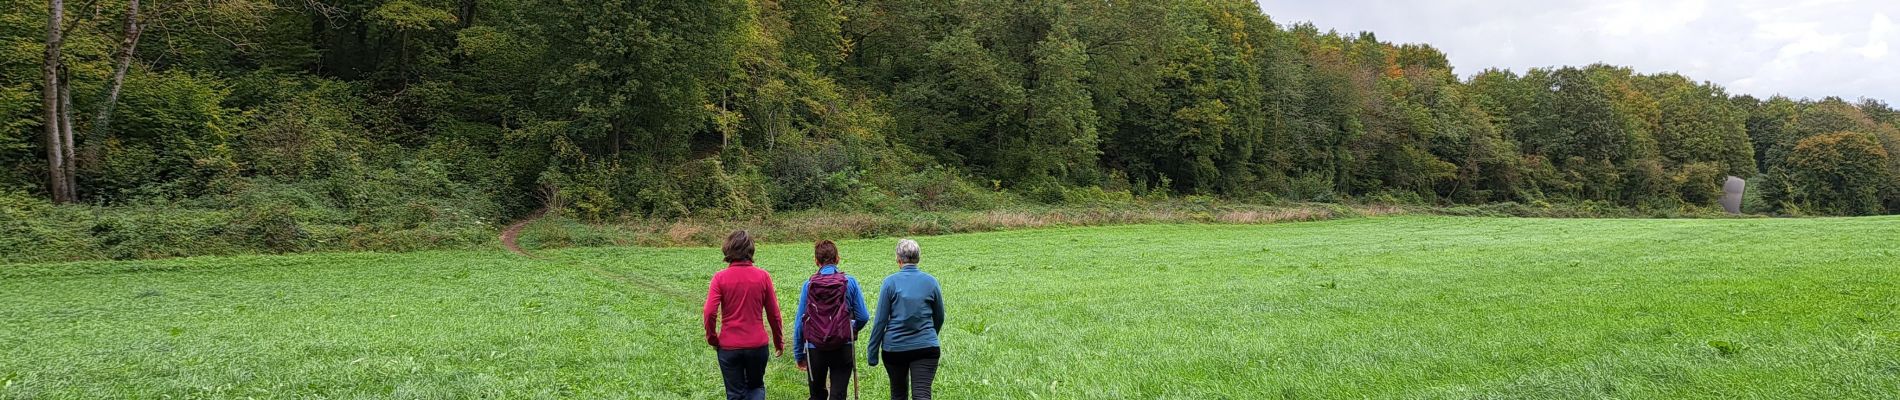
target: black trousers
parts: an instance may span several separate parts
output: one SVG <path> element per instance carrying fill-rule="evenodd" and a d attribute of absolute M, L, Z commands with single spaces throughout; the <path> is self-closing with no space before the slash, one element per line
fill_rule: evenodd
<path fill-rule="evenodd" d="M 765 400 L 764 377 L 770 354 L 764 346 L 752 349 L 734 350 L 717 350 L 717 357 L 723 380 L 727 400 Z"/>
<path fill-rule="evenodd" d="M 939 364 L 940 352 L 939 346 L 921 349 L 897 352 L 882 352 L 881 356 L 889 376 L 892 400 L 904 400 L 907 392 L 910 400 L 930 400 L 932 396 L 931 386 Z"/>
<path fill-rule="evenodd" d="M 811 400 L 843 400 L 847 398 L 856 362 L 853 346 L 847 346 L 834 350 L 808 350 L 806 354 L 809 373 L 808 382 Z M 826 388 L 829 383 L 830 391 Z"/>

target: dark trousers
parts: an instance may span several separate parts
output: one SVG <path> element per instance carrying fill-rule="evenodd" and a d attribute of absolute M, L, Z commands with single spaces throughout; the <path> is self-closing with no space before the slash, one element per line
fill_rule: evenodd
<path fill-rule="evenodd" d="M 856 361 L 853 348 L 849 345 L 835 350 L 808 350 L 807 355 L 809 375 L 808 380 L 811 400 L 843 400 L 847 398 Z M 829 383 L 830 391 L 825 387 Z"/>
<path fill-rule="evenodd" d="M 911 400 L 930 400 L 932 396 L 931 386 L 939 364 L 940 348 L 932 347 L 921 349 L 897 352 L 882 352 L 882 358 L 889 376 L 892 400 L 904 400 L 906 392 Z"/>
<path fill-rule="evenodd" d="M 764 377 L 769 356 L 766 346 L 752 349 L 734 350 L 717 350 L 717 357 L 723 380 L 727 400 L 765 400 Z"/>

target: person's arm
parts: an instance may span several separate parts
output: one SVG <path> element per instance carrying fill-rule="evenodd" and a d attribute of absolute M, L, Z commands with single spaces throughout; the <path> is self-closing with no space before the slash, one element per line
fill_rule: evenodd
<path fill-rule="evenodd" d="M 853 333 L 860 332 L 869 321 L 870 315 L 857 280 L 853 277 L 848 279 L 849 289 L 850 303 L 853 315 Z"/>
<path fill-rule="evenodd" d="M 768 285 L 766 287 L 766 312 L 772 333 L 773 344 L 779 356 L 783 355 L 784 348 L 782 330 L 782 321 L 781 312 L 774 285 L 770 284 L 771 281 L 768 273 L 767 278 Z"/>
<path fill-rule="evenodd" d="M 795 310 L 794 323 L 793 352 L 794 360 L 801 362 L 805 361 L 805 342 L 803 338 L 803 332 L 802 321 L 805 314 L 808 303 L 808 296 L 810 283 L 808 279 L 801 287 L 798 304 Z"/>
<path fill-rule="evenodd" d="M 721 297 L 718 275 L 715 275 L 710 284 L 702 315 L 702 319 L 707 344 L 714 347 L 719 347 L 716 328 Z"/>
<path fill-rule="evenodd" d="M 881 348 L 891 313 L 892 293 L 890 279 L 886 279 L 881 286 L 878 298 L 878 308 L 876 314 L 876 318 L 873 323 L 870 341 L 866 349 L 869 366 L 877 366 L 879 362 L 879 349 Z"/>
<path fill-rule="evenodd" d="M 941 333 L 945 318 L 945 311 L 943 303 L 942 287 L 933 280 L 933 284 L 934 294 L 930 303 L 933 311 L 933 329 Z"/>

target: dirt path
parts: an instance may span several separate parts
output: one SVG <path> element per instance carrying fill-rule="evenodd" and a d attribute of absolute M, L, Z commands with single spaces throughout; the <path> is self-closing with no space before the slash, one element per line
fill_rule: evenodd
<path fill-rule="evenodd" d="M 532 213 L 501 231 L 499 239 L 503 246 L 510 251 L 531 258 L 537 257 L 527 252 L 520 248 L 517 242 L 522 230 L 528 225 L 544 216 L 546 212 L 546 207 Z"/>

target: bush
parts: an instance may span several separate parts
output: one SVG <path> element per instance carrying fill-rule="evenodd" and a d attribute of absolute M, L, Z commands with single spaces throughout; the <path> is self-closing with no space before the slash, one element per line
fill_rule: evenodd
<path fill-rule="evenodd" d="M 1417 192 L 1402 190 L 1384 190 L 1363 199 L 1362 202 L 1370 204 L 1397 205 L 1423 205 L 1428 204 L 1427 200 Z"/>
<path fill-rule="evenodd" d="M 408 251 L 412 250 L 471 247 L 491 242 L 495 229 L 488 221 L 496 217 L 493 205 L 482 195 L 453 182 L 435 163 L 415 162 L 375 170 L 352 168 L 326 177 L 290 182 L 269 178 L 226 178 L 212 182 L 222 194 L 183 201 L 171 200 L 169 196 L 144 196 L 134 203 L 111 206 L 55 206 L 21 192 L 0 193 L 0 263 L 107 259 L 140 259 L 187 256 L 346 250 Z M 142 193 L 168 193 L 170 188 L 134 188 Z"/>
<path fill-rule="evenodd" d="M 1317 202 L 1329 202 L 1339 200 L 1336 196 L 1334 183 L 1326 176 L 1319 174 L 1307 174 L 1293 180 L 1284 198 L 1294 201 Z"/>
<path fill-rule="evenodd" d="M 129 206 L 98 209 L 91 232 L 101 244 L 100 254 L 91 255 L 86 258 L 105 258 L 121 260 L 210 255 L 225 255 L 262 252 L 269 250 L 253 232 L 239 226 L 252 222 L 245 219 L 248 215 L 226 211 L 155 206 Z"/>
<path fill-rule="evenodd" d="M 1742 200 L 1742 211 L 1747 214 L 1766 214 L 1774 211 L 1773 206 L 1766 199 L 1764 191 L 1768 189 L 1769 181 L 1766 175 L 1757 175 L 1746 180 Z"/>
<path fill-rule="evenodd" d="M 242 113 L 223 105 L 231 91 L 223 81 L 214 77 L 172 72 L 159 74 L 131 74 L 125 84 L 125 93 L 107 139 L 84 143 L 82 151 L 98 154 L 98 162 L 80 162 L 79 187 L 96 195 L 102 195 L 108 204 L 129 199 L 119 197 L 135 191 L 147 197 L 190 198 L 210 193 L 215 186 L 211 182 L 239 174 L 238 162 L 229 142 L 243 121 Z"/>
<path fill-rule="evenodd" d="M 705 158 L 668 167 L 642 167 L 634 174 L 591 174 L 580 177 L 589 179 L 566 179 L 560 184 L 563 200 L 584 219 L 595 221 L 605 220 L 608 214 L 620 209 L 611 193 L 634 193 L 627 202 L 647 217 L 658 218 L 735 218 L 771 215 L 773 209 L 765 178 L 756 168 L 739 167 L 736 171 L 717 158 Z M 603 168 L 588 168 L 592 170 L 618 170 Z"/>
<path fill-rule="evenodd" d="M 1688 164 L 1681 167 L 1673 177 L 1679 191 L 1679 195 L 1683 202 L 1691 205 L 1704 206 L 1716 204 L 1725 193 L 1722 188 L 1727 176 L 1724 172 L 1724 167 L 1718 163 L 1702 162 Z"/>
<path fill-rule="evenodd" d="M 229 233 L 266 252 L 283 253 L 302 251 L 312 247 L 305 242 L 312 238 L 305 230 L 306 225 L 329 223 L 346 223 L 352 220 L 346 214 L 334 209 L 319 195 L 305 188 L 268 179 L 262 179 L 245 183 L 240 190 L 228 196 L 223 202 L 223 208 L 231 211 Z"/>
<path fill-rule="evenodd" d="M 889 187 L 908 205 L 920 210 L 930 211 L 947 210 L 972 210 L 976 211 L 993 209 L 1009 201 L 1007 195 L 972 184 L 970 179 L 948 168 L 933 166 L 898 178 Z M 1059 201 L 1060 195 L 1059 189 L 1055 195 Z"/>
<path fill-rule="evenodd" d="M 1125 191 L 1110 191 L 1098 186 L 1088 186 L 1075 188 L 1064 188 L 1061 192 L 1062 203 L 1069 205 L 1094 206 L 1109 206 L 1130 204 L 1135 201 L 1133 194 Z"/>
<path fill-rule="evenodd" d="M 41 94 L 35 85 L 20 84 L 16 85 L 0 85 L 0 132 L 8 132 L 0 135 L 0 193 L 34 190 L 44 184 L 37 179 L 45 162 L 34 142 L 40 135 L 18 134 L 22 132 L 39 132 L 40 126 Z M 15 55 L 28 53 L 23 49 L 17 48 L 0 49 L 0 55 Z"/>
<path fill-rule="evenodd" d="M 716 159 L 708 158 L 680 165 L 673 174 L 676 183 L 674 187 L 681 195 L 682 202 L 687 208 L 689 216 L 721 218 L 733 218 L 749 216 L 766 216 L 772 212 L 769 196 L 763 177 L 755 170 L 739 166 L 738 171 L 730 170 L 726 164 Z"/>
<path fill-rule="evenodd" d="M 83 207 L 57 207 L 45 200 L 30 196 L 23 192 L 0 190 L 0 263 L 15 263 L 35 261 L 60 261 L 81 260 L 96 257 L 99 241 L 91 233 L 90 217 Z"/>
<path fill-rule="evenodd" d="M 769 154 L 767 165 L 774 210 L 805 210 L 836 204 L 852 191 L 858 189 L 856 174 L 849 170 L 849 161 L 842 145 L 832 141 L 789 138 L 781 141 Z"/>

